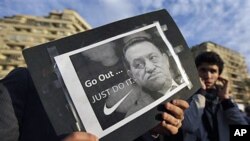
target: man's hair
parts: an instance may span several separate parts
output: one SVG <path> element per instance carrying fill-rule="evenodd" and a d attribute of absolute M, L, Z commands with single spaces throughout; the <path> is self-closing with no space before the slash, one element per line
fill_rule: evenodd
<path fill-rule="evenodd" d="M 195 63 L 197 68 L 201 65 L 203 64 L 201 63 L 207 63 L 213 65 L 217 65 L 219 69 L 219 74 L 221 74 L 223 70 L 224 66 L 224 63 L 220 56 L 217 53 L 213 52 L 204 52 L 200 54 L 195 58 Z"/>
<path fill-rule="evenodd" d="M 144 32 L 140 32 L 142 33 L 137 33 L 137 35 L 132 35 L 131 37 L 127 37 L 128 39 L 125 38 L 123 44 L 123 61 L 126 68 L 127 69 L 129 70 L 130 69 L 130 65 L 125 56 L 126 52 L 128 49 L 129 48 L 133 45 L 143 42 L 149 42 L 153 44 L 161 53 L 165 53 L 164 49 L 161 47 L 164 46 L 164 42 L 161 40 L 160 42 L 160 39 L 155 39 L 157 38 L 152 39 L 152 37 L 148 34 Z"/>

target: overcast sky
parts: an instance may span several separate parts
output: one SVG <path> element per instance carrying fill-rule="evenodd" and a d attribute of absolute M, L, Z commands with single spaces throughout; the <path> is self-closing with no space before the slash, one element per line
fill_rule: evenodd
<path fill-rule="evenodd" d="M 92 27 L 96 27 L 125 18 L 164 8 L 169 11 L 169 12 L 180 29 L 189 46 L 197 45 L 205 41 L 211 41 L 228 48 L 241 53 L 246 59 L 248 66 L 248 70 L 250 70 L 250 15 L 249 17 L 250 9 L 250 0 L 0 0 L 0 18 L 6 16 L 10 16 L 18 14 L 24 14 L 42 16 L 46 16 L 50 11 L 55 10 L 61 11 L 65 8 L 76 10 Z"/>

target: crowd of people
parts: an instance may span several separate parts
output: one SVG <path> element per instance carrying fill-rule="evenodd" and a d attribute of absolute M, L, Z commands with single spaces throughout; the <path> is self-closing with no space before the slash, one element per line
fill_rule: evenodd
<path fill-rule="evenodd" d="M 249 113 L 244 115 L 230 97 L 229 83 L 227 79 L 220 77 L 223 71 L 224 63 L 218 54 L 214 52 L 203 52 L 195 58 L 195 62 L 202 87 L 187 100 L 175 99 L 170 102 L 164 103 L 165 112 L 162 113 L 162 118 L 158 125 L 135 140 L 136 141 L 158 141 L 162 140 L 169 141 L 173 139 L 177 141 L 179 140 L 190 141 L 229 141 L 229 129 L 230 125 L 249 125 Z M 3 141 L 95 141 L 99 139 L 91 133 L 81 131 L 77 131 L 66 135 L 57 135 L 52 126 L 39 97 L 29 72 L 28 68 L 17 68 L 8 74 L 4 79 L 0 80 L 0 140 Z M 137 111 L 143 107 L 151 103 L 178 85 L 171 76 L 169 69 L 168 57 L 166 53 L 162 52 L 160 48 L 146 36 L 138 38 L 134 38 L 125 44 L 124 55 L 128 75 L 135 81 L 136 87 L 135 99 L 129 103 L 129 107 L 126 112 L 127 116 Z M 249 111 L 248 107 L 245 111 Z"/>

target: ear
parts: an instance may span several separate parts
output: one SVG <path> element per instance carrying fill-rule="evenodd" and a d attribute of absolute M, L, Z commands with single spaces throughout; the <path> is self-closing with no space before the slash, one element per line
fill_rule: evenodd
<path fill-rule="evenodd" d="M 163 55 L 164 59 L 169 67 L 170 67 L 169 64 L 169 59 L 167 54 L 163 53 Z"/>
<path fill-rule="evenodd" d="M 129 70 L 127 70 L 127 73 L 130 78 L 134 79 L 134 77 L 131 71 Z"/>

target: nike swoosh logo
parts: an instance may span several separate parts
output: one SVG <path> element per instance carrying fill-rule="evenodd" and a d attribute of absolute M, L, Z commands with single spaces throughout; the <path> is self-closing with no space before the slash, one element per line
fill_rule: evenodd
<path fill-rule="evenodd" d="M 104 109 L 104 113 L 105 115 L 109 115 L 113 113 L 120 105 L 125 99 L 133 90 L 132 88 L 125 96 L 114 105 L 113 106 L 109 108 L 107 106 L 105 102 Z"/>

